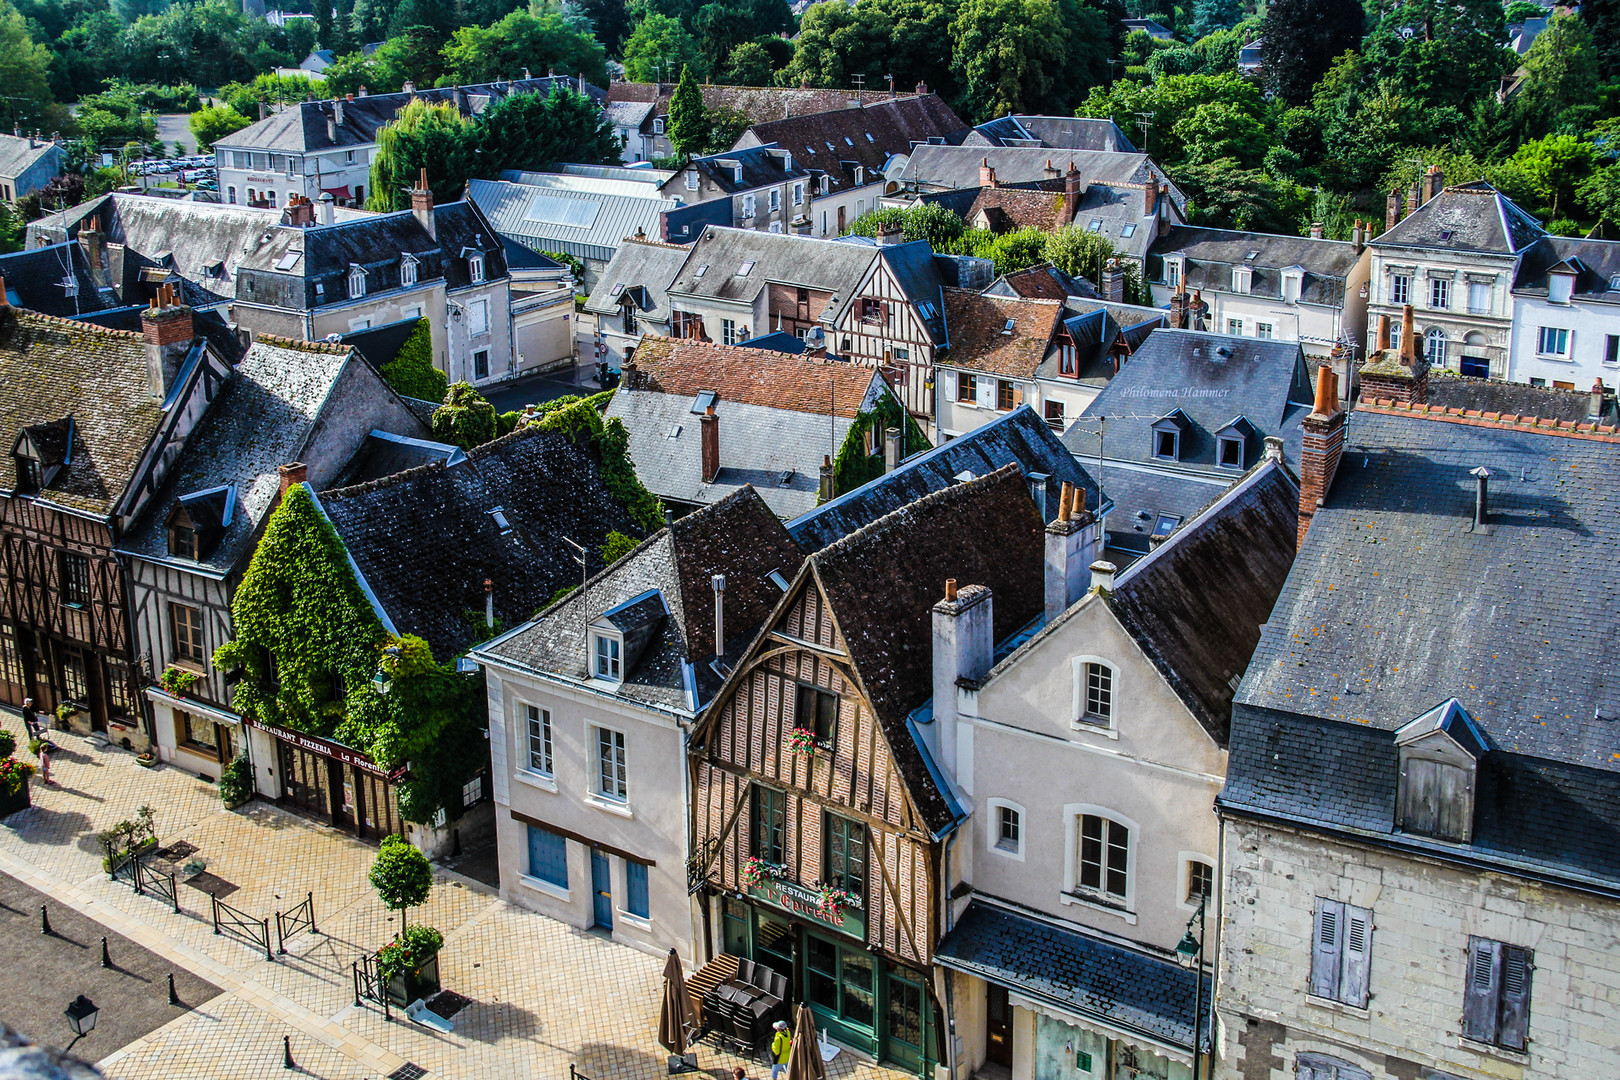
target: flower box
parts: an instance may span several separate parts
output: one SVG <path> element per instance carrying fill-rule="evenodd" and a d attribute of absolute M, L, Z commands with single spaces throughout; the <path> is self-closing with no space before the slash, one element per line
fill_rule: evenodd
<path fill-rule="evenodd" d="M 386 985 L 385 992 L 390 1002 L 402 1007 L 418 1000 L 424 1000 L 440 991 L 440 984 L 438 954 L 434 953 L 416 968 L 395 974 Z"/>

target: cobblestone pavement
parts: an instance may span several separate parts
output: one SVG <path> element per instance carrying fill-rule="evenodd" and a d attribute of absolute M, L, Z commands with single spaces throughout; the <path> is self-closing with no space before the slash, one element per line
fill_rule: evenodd
<path fill-rule="evenodd" d="M 68 906 L 224 992 L 103 1059 L 101 1066 L 114 1080 L 229 1080 L 290 1075 L 283 1067 L 283 1036 L 288 1037 L 298 1073 L 327 1080 L 377 1080 L 411 1062 L 437 1077 L 565 1080 L 571 1063 L 592 1080 L 649 1080 L 666 1075 L 663 1052 L 655 1042 L 662 959 L 506 904 L 480 882 L 440 869 L 430 901 L 410 918 L 439 927 L 447 940 L 440 959 L 442 985 L 471 999 L 448 1035 L 354 1004 L 351 963 L 388 938 L 390 919 L 364 878 L 376 848 L 334 830 L 256 801 L 233 813 L 222 808 L 214 786 L 173 768 L 144 769 L 124 750 L 96 748 L 72 735 L 58 735 L 63 750 L 53 758 L 54 788 L 33 781 L 34 807 L 0 823 L 0 871 Z M 233 937 L 214 935 L 208 895 L 181 881 L 181 914 L 106 877 L 94 833 L 133 815 L 142 803 L 153 806 L 161 845 L 184 841 L 197 849 L 180 861 L 202 860 L 208 872 L 236 887 L 225 902 L 259 920 L 289 910 L 313 892 L 318 933 L 294 935 L 276 961 Z M 897 1080 L 904 1075 L 857 1060 L 846 1051 L 828 1067 L 834 1080 Z M 744 1063 L 755 1080 L 767 1070 L 703 1046 L 698 1053 L 703 1073 L 728 1080 L 732 1066 Z M 20 722 L 7 714 L 0 722 L 21 737 Z"/>

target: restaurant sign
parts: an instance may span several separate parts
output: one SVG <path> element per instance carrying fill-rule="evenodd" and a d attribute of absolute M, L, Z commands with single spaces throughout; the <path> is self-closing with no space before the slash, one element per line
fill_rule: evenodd
<path fill-rule="evenodd" d="M 320 756 L 328 757 L 353 766 L 367 773 L 392 781 L 401 779 L 406 771 L 403 766 L 391 772 L 380 767 L 359 751 L 332 741 L 293 731 L 263 721 L 243 718 L 249 725 L 263 730 L 278 739 Z"/>
<path fill-rule="evenodd" d="M 821 892 L 789 881 L 770 878 L 748 888 L 749 895 L 795 915 L 815 922 L 847 935 L 865 940 L 865 919 L 863 909 L 854 905 L 831 907 L 823 904 Z"/>

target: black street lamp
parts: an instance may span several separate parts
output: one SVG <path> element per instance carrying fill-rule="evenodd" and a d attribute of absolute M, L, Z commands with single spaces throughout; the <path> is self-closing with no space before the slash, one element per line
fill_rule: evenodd
<path fill-rule="evenodd" d="M 100 1009 L 90 1000 L 81 994 L 68 1006 L 64 1013 L 75 1036 L 74 1043 L 95 1029 Z M 69 1043 L 70 1050 L 73 1043 Z"/>
<path fill-rule="evenodd" d="M 1205 918 L 1208 896 L 1207 892 L 1201 896 L 1197 913 L 1189 920 L 1183 937 L 1176 947 L 1177 961 L 1194 972 L 1195 986 L 1192 1074 L 1194 1080 L 1201 1080 L 1201 1068 L 1203 1033 L 1203 1022 L 1202 979 L 1204 958 Z M 1194 920 L 1199 925 L 1196 937 L 1193 930 Z"/>

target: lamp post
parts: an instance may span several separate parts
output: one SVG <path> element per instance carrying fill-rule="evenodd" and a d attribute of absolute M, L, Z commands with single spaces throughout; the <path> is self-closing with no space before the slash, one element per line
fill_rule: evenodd
<path fill-rule="evenodd" d="M 64 1013 L 75 1036 L 74 1043 L 94 1030 L 98 1019 L 99 1009 L 91 1000 L 81 994 L 68 1006 Z M 68 1050 L 73 1046 L 70 1042 Z"/>
<path fill-rule="evenodd" d="M 386 696 L 390 692 L 392 681 L 392 675 L 384 664 L 380 663 L 378 669 L 372 678 L 372 685 L 377 694 Z M 383 649 L 384 655 L 397 662 L 402 655 L 402 650 L 397 646 L 389 646 Z"/>
<path fill-rule="evenodd" d="M 1203 1007 L 1202 994 L 1202 978 L 1204 959 L 1205 917 L 1209 893 L 1201 895 L 1197 912 L 1188 922 L 1184 936 L 1176 947 L 1178 961 L 1193 971 L 1195 982 L 1192 1073 L 1194 1080 L 1201 1080 L 1202 1038 L 1203 1031 L 1202 1016 Z M 1194 920 L 1198 925 L 1198 932 L 1195 938 L 1193 931 Z"/>

